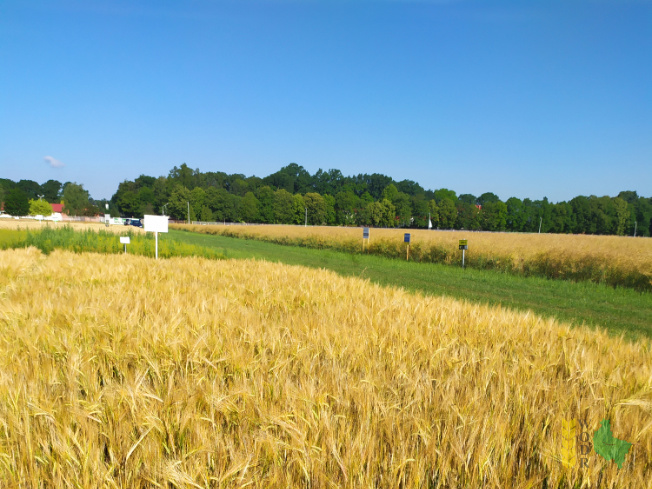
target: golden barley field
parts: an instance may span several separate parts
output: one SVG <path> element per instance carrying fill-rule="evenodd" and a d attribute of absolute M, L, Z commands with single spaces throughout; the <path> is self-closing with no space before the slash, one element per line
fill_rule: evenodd
<path fill-rule="evenodd" d="M 4 229 L 17 230 L 15 229 L 35 231 L 49 227 L 54 229 L 66 227 L 69 227 L 76 231 L 84 231 L 88 230 L 101 231 L 108 231 L 120 234 L 128 232 L 137 233 L 144 233 L 142 228 L 131 226 L 127 226 L 113 225 L 106 227 L 104 223 L 94 222 L 70 221 L 59 222 L 45 221 L 41 221 L 30 219 L 12 219 L 4 218 L 0 220 L 0 230 Z"/>
<path fill-rule="evenodd" d="M 47 256 L 32 248 L 0 252 L 0 487 L 351 488 L 652 487 L 652 359 L 650 342 L 631 343 L 599 332 L 569 327 L 528 314 L 474 305 L 445 298 L 424 297 L 323 271 L 257 261 L 211 261 L 199 258 L 157 260 L 130 255 L 77 254 L 56 250 Z M 583 418 L 593 433 L 603 419 L 610 419 L 614 437 L 633 443 L 621 469 L 591 451 L 586 468 L 562 463 L 562 421 Z"/>
<path fill-rule="evenodd" d="M 413 229 L 380 229 L 372 228 L 366 248 L 368 252 L 395 258 L 407 258 L 403 237 L 406 232 L 411 234 L 410 256 L 412 260 L 453 264 L 460 264 L 462 255 L 458 248 L 459 239 L 468 239 L 466 262 L 470 267 L 496 269 L 518 274 L 577 280 L 587 280 L 621 286 L 633 287 L 642 290 L 652 290 L 652 242 L 650 238 L 611 236 L 477 232 L 461 231 L 433 231 Z M 171 227 L 197 232 L 238 237 L 247 237 L 281 243 L 358 252 L 362 250 L 362 228 L 315 226 L 262 225 L 254 226 L 226 226 L 182 225 L 176 224 Z"/>

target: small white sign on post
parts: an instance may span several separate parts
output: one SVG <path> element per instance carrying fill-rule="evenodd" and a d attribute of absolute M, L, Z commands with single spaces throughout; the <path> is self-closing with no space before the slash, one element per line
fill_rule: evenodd
<path fill-rule="evenodd" d="M 130 239 L 127 235 L 127 237 L 120 237 L 120 243 L 123 244 L 124 244 L 124 252 L 126 255 L 126 245 L 129 244 L 130 244 Z"/>
<path fill-rule="evenodd" d="M 144 230 L 147 232 L 155 232 L 156 252 L 156 259 L 158 259 L 158 232 L 167 233 L 168 231 L 168 216 L 164 216 L 144 215 Z"/>
<path fill-rule="evenodd" d="M 365 240 L 368 242 L 370 234 L 369 233 L 369 227 L 363 227 L 363 235 L 362 250 L 364 253 L 365 247 Z"/>

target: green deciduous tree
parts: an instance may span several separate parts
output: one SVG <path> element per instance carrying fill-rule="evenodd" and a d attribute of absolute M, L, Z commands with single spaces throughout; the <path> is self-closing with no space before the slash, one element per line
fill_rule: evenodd
<path fill-rule="evenodd" d="M 125 180 L 119 184 L 117 191 L 112 197 L 111 202 L 116 205 L 121 215 L 130 217 L 139 215 L 140 211 L 140 202 L 138 196 L 138 191 L 135 182 Z"/>
<path fill-rule="evenodd" d="M 406 227 L 411 225 L 412 210 L 411 205 L 411 201 L 410 196 L 402 192 L 397 192 L 392 201 L 390 202 L 395 206 L 396 217 L 398 217 L 397 223 L 398 225 Z"/>
<path fill-rule="evenodd" d="M 308 224 L 315 225 L 321 225 L 326 222 L 327 212 L 327 208 L 325 200 L 319 193 L 310 192 L 304 195 L 304 200 L 308 215 Z"/>
<path fill-rule="evenodd" d="M 624 235 L 626 230 L 630 215 L 630 211 L 627 203 L 624 199 L 617 197 L 612 200 L 615 213 L 615 227 L 614 231 L 616 235 Z"/>
<path fill-rule="evenodd" d="M 0 178 L 0 188 L 1 186 L 4 190 L 5 194 L 10 190 L 16 187 L 16 183 L 13 181 L 9 179 L 4 178 Z"/>
<path fill-rule="evenodd" d="M 397 183 L 396 187 L 400 193 L 401 192 L 408 194 L 410 196 L 415 196 L 420 194 L 424 194 L 424 189 L 417 183 L 411 180 L 403 180 Z"/>
<path fill-rule="evenodd" d="M 268 176 L 263 179 L 263 184 L 268 185 L 278 190 L 284 189 L 291 194 L 294 192 L 294 185 L 295 177 L 281 170 Z"/>
<path fill-rule="evenodd" d="M 236 202 L 237 196 L 230 194 L 223 188 L 209 187 L 206 192 L 206 203 L 213 212 L 213 219 L 219 221 L 225 221 L 234 222 L 237 218 L 237 211 Z"/>
<path fill-rule="evenodd" d="M 258 188 L 256 192 L 256 196 L 259 202 L 259 220 L 264 223 L 275 223 L 274 203 L 275 199 L 275 194 L 271 187 L 267 185 Z"/>
<path fill-rule="evenodd" d="M 27 196 L 29 200 L 35 200 L 39 198 L 39 194 L 42 194 L 41 187 L 36 181 L 30 180 L 21 180 L 17 182 L 16 187 L 22 190 Z"/>
<path fill-rule="evenodd" d="M 387 199 L 382 199 L 382 200 L 368 204 L 365 209 L 368 219 L 368 224 L 379 227 L 394 227 L 396 224 L 396 210 L 393 204 Z"/>
<path fill-rule="evenodd" d="M 555 233 L 567 233 L 572 232 L 572 208 L 570 204 L 566 202 L 559 202 L 553 206 L 552 213 L 552 222 L 549 231 Z"/>
<path fill-rule="evenodd" d="M 552 206 L 546 197 L 542 200 L 533 201 L 527 198 L 522 201 L 526 210 L 526 215 L 527 217 L 523 229 L 524 232 L 531 232 L 535 233 L 539 231 L 539 226 L 541 226 L 541 232 L 546 233 L 552 223 Z"/>
<path fill-rule="evenodd" d="M 613 204 L 611 200 L 608 196 L 598 197 L 592 195 L 590 199 L 591 215 L 591 221 L 595 226 L 594 233 L 599 234 L 611 234 L 615 229 L 615 213 L 613 210 Z"/>
<path fill-rule="evenodd" d="M 154 195 L 154 207 L 160 211 L 161 211 L 163 206 L 169 202 L 169 183 L 166 177 L 161 176 L 156 179 L 153 184 L 152 188 Z"/>
<path fill-rule="evenodd" d="M 366 191 L 361 194 L 360 198 L 363 203 L 369 203 L 374 202 L 374 198 L 372 196 L 369 192 Z"/>
<path fill-rule="evenodd" d="M 360 198 L 356 196 L 352 190 L 339 191 L 335 196 L 335 202 L 336 222 L 345 225 L 353 225 L 356 221 L 356 214 L 361 206 Z"/>
<path fill-rule="evenodd" d="M 306 206 L 305 205 L 305 201 L 302 195 L 298 194 L 293 195 L 294 207 L 294 224 L 304 224 Z"/>
<path fill-rule="evenodd" d="M 477 203 L 477 197 L 472 194 L 461 194 L 458 198 L 459 201 L 468 204 L 472 205 L 476 205 Z"/>
<path fill-rule="evenodd" d="M 382 198 L 389 200 L 392 203 L 399 193 L 399 191 L 395 185 L 394 184 L 390 184 L 383 190 L 382 194 Z"/>
<path fill-rule="evenodd" d="M 240 209 L 239 215 L 240 219 L 246 222 L 257 222 L 259 214 L 259 202 L 253 192 L 247 192 L 242 199 Z"/>
<path fill-rule="evenodd" d="M 445 229 L 450 229 L 454 228 L 457 218 L 457 209 L 454 203 L 451 199 L 447 198 L 442 198 L 442 200 L 437 203 L 438 211 L 439 223 L 439 227 Z"/>
<path fill-rule="evenodd" d="M 434 194 L 434 198 L 438 205 L 444 200 L 450 200 L 454 205 L 457 200 L 456 192 L 445 188 L 435 190 Z"/>
<path fill-rule="evenodd" d="M 274 222 L 285 224 L 292 224 L 294 221 L 294 200 L 293 195 L 284 188 L 282 188 L 274 192 L 273 208 L 274 218 Z"/>
<path fill-rule="evenodd" d="M 637 236 L 650 236 L 652 233 L 652 199 L 648 199 L 643 197 L 639 197 L 634 206 L 635 219 L 636 227 L 635 227 Z M 634 228 L 627 233 L 633 235 Z"/>
<path fill-rule="evenodd" d="M 485 201 L 485 203 L 482 207 L 482 211 L 483 229 L 491 231 L 504 231 L 506 227 L 507 209 L 506 204 L 498 200 L 494 201 Z"/>
<path fill-rule="evenodd" d="M 52 208 L 50 204 L 46 201 L 37 199 L 38 200 L 29 200 L 29 215 L 34 216 L 40 215 L 45 216 L 50 216 L 52 213 Z"/>
<path fill-rule="evenodd" d="M 210 222 L 213 221 L 213 216 L 212 212 L 208 206 L 207 205 L 203 205 L 201 209 L 201 212 L 199 217 L 200 221 L 206 222 Z"/>
<path fill-rule="evenodd" d="M 344 178 L 340 171 L 341 170 L 332 169 L 325 171 L 319 169 L 312 178 L 314 191 L 322 196 L 327 194 L 332 195 L 340 190 L 343 182 Z"/>
<path fill-rule="evenodd" d="M 524 230 L 524 227 L 527 220 L 527 211 L 523 202 L 518 197 L 510 197 L 506 202 L 507 209 L 506 224 L 508 230 L 520 232 Z"/>
<path fill-rule="evenodd" d="M 247 184 L 247 188 L 254 193 L 255 196 L 257 192 L 260 187 L 264 186 L 264 185 L 261 178 L 256 176 L 250 176 L 245 179 L 245 180 Z"/>
<path fill-rule="evenodd" d="M 231 183 L 230 188 L 230 192 L 234 194 L 234 195 L 243 196 L 249 191 L 249 187 L 246 181 L 241 178 L 237 178 Z"/>
<path fill-rule="evenodd" d="M 382 174 L 375 173 L 371 175 L 364 175 L 363 177 L 366 182 L 367 186 L 367 190 L 371 195 L 375 199 L 381 199 L 383 190 L 390 184 L 393 183 L 392 178 Z"/>
<path fill-rule="evenodd" d="M 428 212 L 429 214 L 428 202 L 425 197 L 425 193 L 419 193 L 411 197 L 412 215 L 414 219 L 414 226 L 421 228 L 427 228 L 428 224 Z"/>
<path fill-rule="evenodd" d="M 270 180 L 266 182 L 279 188 L 284 188 L 289 192 L 295 194 L 302 194 L 311 190 L 312 186 L 310 174 L 301 166 L 296 163 L 291 163 L 280 170 L 275 174 L 270 176 Z"/>
<path fill-rule="evenodd" d="M 202 208 L 204 207 L 206 198 L 206 193 L 202 187 L 196 187 L 190 191 L 190 201 L 191 211 L 194 211 L 194 215 L 197 217 L 194 220 L 202 214 Z M 193 220 L 192 215 L 191 216 L 191 220 Z"/>
<path fill-rule="evenodd" d="M 94 215 L 97 210 L 91 204 L 89 200 L 89 193 L 84 189 L 82 185 L 72 182 L 68 182 L 63 189 L 63 203 L 64 201 L 63 211 L 70 216 L 79 216 Z"/>
<path fill-rule="evenodd" d="M 6 193 L 4 204 L 4 209 L 6 213 L 12 216 L 25 216 L 29 214 L 29 200 L 25 192 L 18 188 L 13 188 Z"/>
<path fill-rule="evenodd" d="M 481 210 L 474 204 L 460 200 L 457 204 L 457 218 L 455 227 L 468 230 L 478 230 L 482 229 Z"/>
<path fill-rule="evenodd" d="M 176 220 L 188 220 L 188 203 L 191 198 L 190 191 L 184 185 L 177 184 L 174 188 L 170 196 L 169 203 L 167 206 L 167 210 L 172 218 Z"/>
<path fill-rule="evenodd" d="M 331 194 L 326 194 L 323 196 L 326 208 L 325 223 L 328 225 L 334 225 L 336 222 L 335 203 L 335 199 Z"/>
<path fill-rule="evenodd" d="M 578 234 L 591 233 L 591 209 L 589 199 L 585 196 L 577 196 L 570 201 L 573 214 L 572 219 L 572 232 Z"/>
<path fill-rule="evenodd" d="M 61 199 L 61 195 L 62 183 L 56 180 L 51 179 L 41 185 L 41 192 L 45 200 L 50 203 L 59 203 Z"/>
<path fill-rule="evenodd" d="M 155 197 L 153 189 L 150 187 L 141 187 L 138 192 L 138 217 L 142 217 L 147 214 L 147 215 L 151 215 L 155 214 Z"/>
<path fill-rule="evenodd" d="M 485 204 L 492 203 L 500 201 L 499 197 L 495 194 L 490 192 L 486 192 L 481 195 L 477 198 L 477 204 L 478 204 L 484 207 Z"/>
<path fill-rule="evenodd" d="M 193 171 L 186 163 L 182 163 L 178 169 L 175 165 L 169 173 L 168 178 L 174 182 L 174 184 L 178 184 L 190 190 L 195 187 L 195 176 L 199 171 Z"/>

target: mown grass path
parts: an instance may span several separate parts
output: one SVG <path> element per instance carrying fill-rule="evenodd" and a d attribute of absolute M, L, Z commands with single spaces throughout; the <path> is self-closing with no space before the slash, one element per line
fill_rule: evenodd
<path fill-rule="evenodd" d="M 217 248 L 229 258 L 240 259 L 252 258 L 303 266 L 328 269 L 345 276 L 364 277 L 375 283 L 388 286 L 396 286 L 430 295 L 446 295 L 451 297 L 524 311 L 528 310 L 545 317 L 552 317 L 578 325 L 584 324 L 589 326 L 602 328 L 617 336 L 623 334 L 630 339 L 652 338 L 652 294 L 640 293 L 630 289 L 617 288 L 585 282 L 575 283 L 565 281 L 518 277 L 498 272 L 455 268 L 443 265 L 405 262 L 373 256 L 348 254 L 339 252 L 278 245 L 254 240 L 246 240 L 171 230 L 169 235 L 176 240 L 211 248 Z"/>

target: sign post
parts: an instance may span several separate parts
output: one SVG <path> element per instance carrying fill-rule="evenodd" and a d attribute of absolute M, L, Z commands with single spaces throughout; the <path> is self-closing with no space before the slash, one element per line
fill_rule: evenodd
<path fill-rule="evenodd" d="M 409 261 L 409 257 L 410 243 L 411 237 L 410 233 L 405 233 L 404 236 L 404 242 L 407 243 L 407 250 L 406 257 L 406 261 Z"/>
<path fill-rule="evenodd" d="M 369 228 L 367 227 L 363 227 L 363 235 L 362 250 L 364 253 L 365 247 L 365 241 L 366 239 L 368 243 L 369 237 Z"/>
<path fill-rule="evenodd" d="M 144 230 L 147 232 L 154 232 L 155 236 L 155 254 L 157 260 L 158 258 L 158 232 L 168 233 L 168 216 L 164 216 L 144 215 Z"/>
<path fill-rule="evenodd" d="M 126 245 L 130 243 L 130 239 L 127 235 L 127 237 L 120 237 L 120 243 L 124 244 L 124 252 L 126 255 Z"/>
<path fill-rule="evenodd" d="M 465 260 L 465 252 L 468 248 L 468 240 L 459 240 L 459 249 L 462 250 L 463 253 L 462 258 L 462 268 L 464 268 Z"/>

